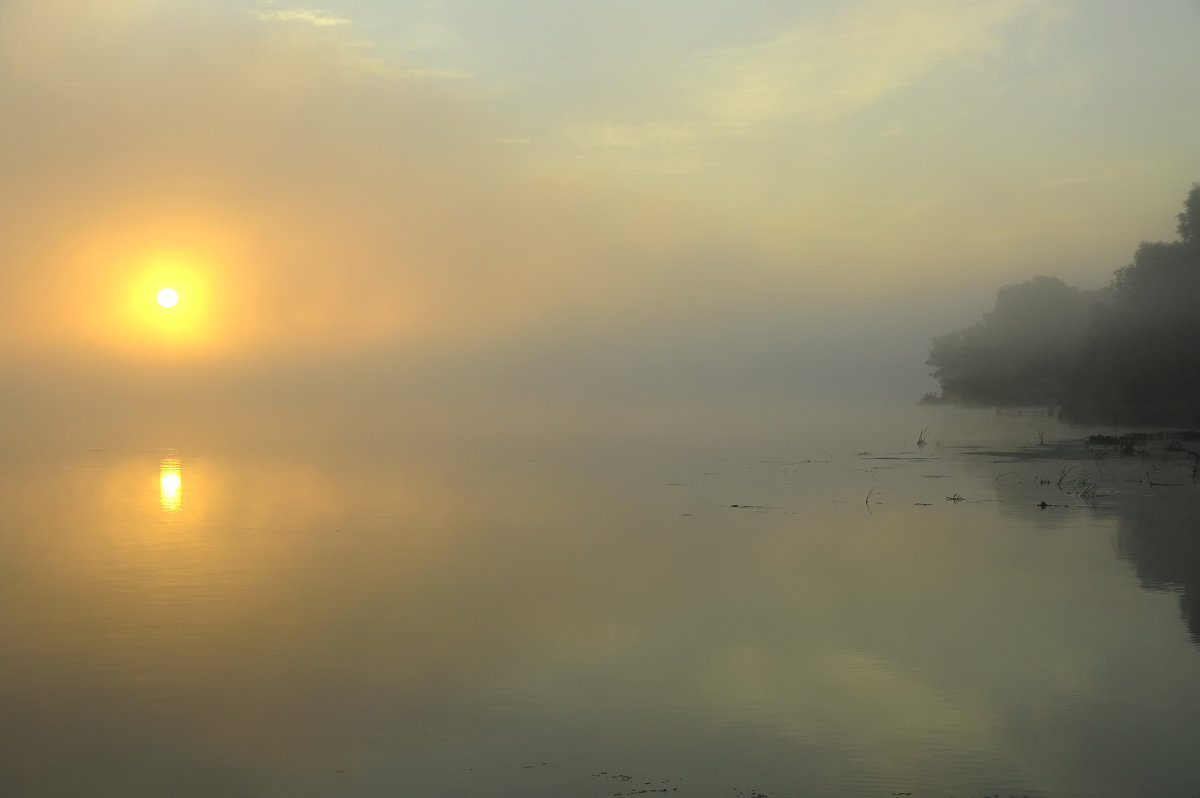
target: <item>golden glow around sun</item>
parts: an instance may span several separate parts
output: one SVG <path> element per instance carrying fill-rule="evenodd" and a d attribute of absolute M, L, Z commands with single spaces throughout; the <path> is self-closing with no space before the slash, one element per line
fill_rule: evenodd
<path fill-rule="evenodd" d="M 259 295 L 240 237 L 207 224 L 184 222 L 158 222 L 147 231 L 135 227 L 131 232 L 108 226 L 84 237 L 62 267 L 75 279 L 66 281 L 63 314 L 57 325 L 46 325 L 52 334 L 68 336 L 79 345 L 104 347 L 127 356 L 176 359 L 214 355 L 246 340 L 248 330 L 258 328 L 258 317 L 250 308 Z"/>
<path fill-rule="evenodd" d="M 220 273 L 223 259 L 192 251 L 170 251 L 151 255 L 132 264 L 123 300 L 114 306 L 115 322 L 111 328 L 123 346 L 148 351 L 170 352 L 172 356 L 209 350 L 220 344 L 224 330 L 217 322 L 213 300 L 217 290 L 214 281 Z"/>

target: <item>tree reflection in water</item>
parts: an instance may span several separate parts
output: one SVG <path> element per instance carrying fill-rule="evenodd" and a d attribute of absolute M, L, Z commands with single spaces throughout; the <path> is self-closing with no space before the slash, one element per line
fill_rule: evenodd
<path fill-rule="evenodd" d="M 1190 632 L 1193 643 L 1200 648 L 1200 534 L 1196 528 L 1200 513 L 1200 489 L 1189 485 L 1159 488 L 1154 495 L 1139 496 L 1130 501 L 1117 502 L 1115 507 L 1120 523 L 1116 544 L 1118 554 L 1131 563 L 1143 587 L 1149 590 L 1178 592 L 1182 616 Z"/>

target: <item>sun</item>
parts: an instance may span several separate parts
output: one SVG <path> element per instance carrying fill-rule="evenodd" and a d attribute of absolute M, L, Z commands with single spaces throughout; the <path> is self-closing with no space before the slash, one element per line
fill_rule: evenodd
<path fill-rule="evenodd" d="M 157 294 L 157 300 L 158 304 L 165 308 L 172 308 L 178 303 L 179 299 L 178 292 L 171 288 L 167 287 L 160 290 Z"/>

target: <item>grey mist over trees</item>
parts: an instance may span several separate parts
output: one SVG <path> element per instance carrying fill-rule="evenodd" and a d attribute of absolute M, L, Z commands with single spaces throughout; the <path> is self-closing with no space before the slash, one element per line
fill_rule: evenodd
<path fill-rule="evenodd" d="M 1200 425 L 1200 184 L 1194 184 L 1178 217 L 1178 241 L 1141 243 L 1131 264 L 1117 271 L 1109 287 L 1093 291 L 1080 290 L 1052 277 L 1041 277 L 999 289 L 994 310 L 973 326 L 935 337 L 927 362 L 943 391 L 925 399 L 968 405 L 1025 406 L 1056 406 L 1071 421 L 1142 425 Z"/>
<path fill-rule="evenodd" d="M 994 310 L 973 326 L 935 337 L 928 362 L 941 385 L 943 400 L 965 404 L 992 404 L 1004 406 L 1057 404 L 1065 394 L 1069 375 L 1086 343 L 1089 321 L 1104 292 L 1085 291 L 1069 286 L 1057 278 L 1041 276 L 1022 283 L 1003 287 L 998 291 Z"/>

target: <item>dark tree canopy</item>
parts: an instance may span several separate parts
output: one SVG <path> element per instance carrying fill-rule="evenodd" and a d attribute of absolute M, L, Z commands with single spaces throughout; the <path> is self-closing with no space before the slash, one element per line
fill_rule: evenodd
<path fill-rule="evenodd" d="M 1064 400 L 1065 373 L 1083 345 L 1091 308 L 1098 300 L 1097 292 L 1084 292 L 1052 277 L 1038 277 L 1026 282 L 1003 287 L 998 291 L 994 310 L 973 326 L 934 339 L 928 363 L 942 386 L 943 399 L 964 404 L 1027 405 L 1054 405 Z"/>
<path fill-rule="evenodd" d="M 966 404 L 1015 405 L 1055 404 L 1077 420 L 1145 425 L 1200 424 L 1200 184 L 1194 184 L 1178 217 L 1180 239 L 1173 242 L 1143 242 L 1136 251 L 1132 263 L 1116 272 L 1109 290 L 1086 293 L 1047 276 L 999 289 L 994 310 L 974 326 L 934 338 L 928 362 L 942 387 L 942 400 Z"/>
<path fill-rule="evenodd" d="M 1181 239 L 1184 243 L 1196 245 L 1200 243 L 1200 183 L 1194 183 L 1184 203 L 1184 211 L 1177 215 L 1178 225 L 1177 229 Z"/>

